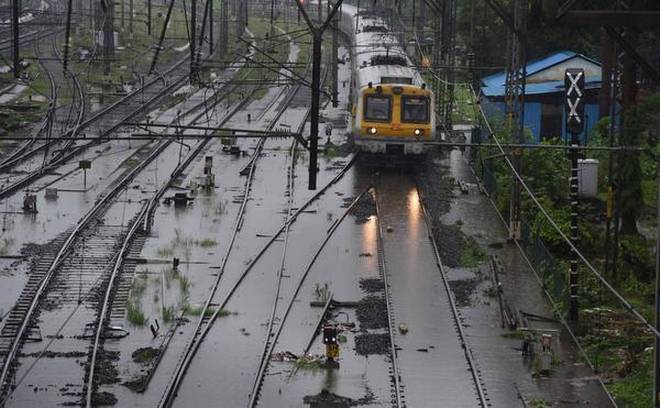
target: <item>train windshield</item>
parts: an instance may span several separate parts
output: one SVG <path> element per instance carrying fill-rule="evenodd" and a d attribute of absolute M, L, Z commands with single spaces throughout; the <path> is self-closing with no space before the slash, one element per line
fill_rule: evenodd
<path fill-rule="evenodd" d="M 402 122 L 413 123 L 424 123 L 429 122 L 429 101 L 427 97 L 402 96 Z"/>
<path fill-rule="evenodd" d="M 370 121 L 389 121 L 391 117 L 391 98 L 387 96 L 366 95 L 365 100 L 364 119 Z"/>

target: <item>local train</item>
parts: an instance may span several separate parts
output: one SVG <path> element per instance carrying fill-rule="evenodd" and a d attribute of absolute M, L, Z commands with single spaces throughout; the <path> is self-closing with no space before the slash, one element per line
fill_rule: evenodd
<path fill-rule="evenodd" d="M 355 143 L 361 150 L 372 153 L 419 155 L 425 152 L 424 142 L 434 141 L 436 136 L 433 93 L 426 86 L 421 75 L 408 56 L 402 45 L 383 19 L 361 9 L 358 17 L 356 7 L 343 4 L 340 22 L 340 30 L 350 38 L 352 78 L 350 95 L 351 101 L 351 132 Z"/>

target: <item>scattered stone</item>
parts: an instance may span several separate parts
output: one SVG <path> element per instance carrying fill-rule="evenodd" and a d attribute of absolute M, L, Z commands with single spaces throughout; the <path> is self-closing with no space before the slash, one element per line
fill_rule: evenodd
<path fill-rule="evenodd" d="M 370 194 L 365 194 L 355 205 L 351 210 L 351 214 L 356 217 L 355 223 L 359 224 L 363 224 L 369 221 L 370 217 L 375 215 L 375 204 L 373 198 Z M 344 208 L 348 207 L 355 198 L 349 197 L 344 198 Z"/>
<path fill-rule="evenodd" d="M 384 291 L 384 283 L 382 279 L 378 278 L 368 278 L 366 279 L 362 279 L 359 281 L 359 285 L 362 290 L 367 293 L 382 292 Z"/>
<path fill-rule="evenodd" d="M 102 391 L 104 392 L 96 392 L 92 394 L 92 405 L 97 407 L 100 406 L 110 406 L 115 405 L 118 401 L 114 394 L 108 392 Z"/>
<path fill-rule="evenodd" d="M 426 348 L 419 348 L 417 349 L 416 350 L 416 351 L 421 352 L 428 352 L 428 349 Z"/>
<path fill-rule="evenodd" d="M 402 323 L 400 324 L 399 325 L 399 332 L 402 334 L 407 334 L 409 330 L 407 325 Z"/>
<path fill-rule="evenodd" d="M 389 233 L 393 232 L 393 227 L 391 226 L 387 226 L 386 229 L 387 232 Z"/>
<path fill-rule="evenodd" d="M 135 392 L 139 393 L 143 393 L 146 389 L 147 385 L 149 381 L 149 376 L 150 375 L 146 374 L 129 381 L 124 382 L 121 384 Z"/>
<path fill-rule="evenodd" d="M 156 348 L 150 347 L 143 347 L 145 348 L 140 348 L 136 350 L 132 353 L 132 358 L 135 363 L 142 364 L 147 364 L 151 362 L 159 356 L 160 350 Z"/>
<path fill-rule="evenodd" d="M 355 341 L 356 348 L 355 349 L 358 354 L 362 355 L 385 354 L 389 354 L 390 342 L 389 334 L 385 333 L 379 334 L 368 333 L 366 334 L 361 334 L 356 336 Z"/>
<path fill-rule="evenodd" d="M 470 306 L 472 303 L 471 296 L 475 291 L 477 287 L 479 282 L 477 278 L 472 278 L 468 279 L 464 279 L 460 280 L 449 281 L 449 284 L 454 295 L 456 302 L 456 306 L 460 307 Z"/>
<path fill-rule="evenodd" d="M 100 350 L 97 356 L 97 358 L 95 374 L 98 384 L 114 384 L 119 383 L 119 373 L 113 362 L 118 361 L 119 359 L 119 351 L 114 351 Z M 113 404 L 104 404 L 108 406 Z M 114 399 L 114 395 L 110 394 L 113 397 Z"/>
<path fill-rule="evenodd" d="M 356 314 L 359 321 L 361 329 L 373 329 L 386 328 L 388 324 L 387 311 L 387 306 L 383 297 L 375 296 L 368 296 L 359 302 L 356 308 Z"/>
<path fill-rule="evenodd" d="M 360 252 L 359 257 L 372 257 L 373 255 L 371 253 L 367 252 L 365 253 L 361 253 Z"/>

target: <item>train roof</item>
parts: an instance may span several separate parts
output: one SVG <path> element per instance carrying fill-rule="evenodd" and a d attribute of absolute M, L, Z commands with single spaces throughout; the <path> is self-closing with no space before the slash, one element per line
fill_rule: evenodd
<path fill-rule="evenodd" d="M 352 53 L 353 63 L 356 70 L 355 76 L 358 88 L 366 87 L 370 82 L 374 84 L 385 83 L 412 84 L 420 87 L 423 83 L 422 77 L 413 65 L 405 50 L 400 44 L 396 35 L 391 32 L 385 20 L 378 16 L 361 12 L 357 24 L 357 30 L 352 33 Z M 355 22 L 357 9 L 353 6 L 346 5 L 343 12 L 350 15 Z"/>

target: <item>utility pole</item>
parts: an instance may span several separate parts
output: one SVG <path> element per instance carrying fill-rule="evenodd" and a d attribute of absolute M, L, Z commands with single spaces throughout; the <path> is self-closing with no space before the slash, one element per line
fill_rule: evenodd
<path fill-rule="evenodd" d="M 134 4 L 133 0 L 129 0 L 129 28 L 130 38 L 132 42 L 133 36 L 133 20 L 134 8 Z"/>
<path fill-rule="evenodd" d="M 658 190 L 657 202 L 656 203 L 657 210 L 656 227 L 656 277 L 655 300 L 655 327 L 660 329 L 660 168 L 656 163 L 656 174 Z M 653 407 L 656 408 L 660 408 L 660 339 L 656 336 L 654 336 L 655 340 L 654 355 L 654 384 Z M 657 136 L 658 130 L 651 130 Z"/>
<path fill-rule="evenodd" d="M 147 27 L 148 35 L 151 36 L 152 20 L 152 0 L 147 0 Z"/>
<path fill-rule="evenodd" d="M 518 143 L 524 143 L 524 123 L 526 68 L 526 51 L 527 11 L 528 4 L 527 0 L 513 0 L 512 4 L 513 10 L 513 28 L 510 40 L 510 58 L 507 71 L 506 94 L 507 113 L 512 134 L 512 139 Z M 514 176 L 511 196 L 509 220 L 510 239 L 519 239 L 521 232 L 521 187 L 519 181 Z M 513 153 L 513 163 L 516 171 L 520 173 L 522 169 L 522 149 L 516 149 Z"/>
<path fill-rule="evenodd" d="M 334 108 L 338 107 L 338 28 L 339 22 L 336 14 L 332 21 L 332 45 L 330 54 L 331 62 L 330 66 L 332 75 L 332 105 Z M 328 0 L 328 6 L 330 6 L 330 1 Z"/>
<path fill-rule="evenodd" d="M 110 75 L 111 71 L 111 62 L 114 55 L 114 32 L 113 15 L 114 6 L 112 0 L 102 0 L 102 10 L 104 15 L 103 24 L 103 45 L 105 64 L 105 75 Z"/>
<path fill-rule="evenodd" d="M 214 22 L 213 15 L 214 11 L 213 6 L 213 0 L 210 0 L 209 5 L 209 55 L 213 55 L 213 47 L 214 43 L 213 36 L 213 26 Z"/>
<path fill-rule="evenodd" d="M 191 84 L 193 81 L 195 76 L 196 70 L 195 64 L 196 48 L 196 30 L 197 0 L 191 0 L 191 11 L 190 38 L 190 73 L 189 73 Z"/>
<path fill-rule="evenodd" d="M 65 34 L 64 54 L 63 57 L 63 70 L 66 74 L 67 69 L 69 52 L 70 44 L 70 32 L 71 24 L 72 6 L 73 0 L 68 0 L 67 9 L 67 14 Z"/>
<path fill-rule="evenodd" d="M 337 0 L 323 24 L 317 27 L 313 24 L 303 5 L 300 0 L 294 0 L 296 3 L 312 34 L 313 40 L 312 64 L 311 105 L 309 147 L 310 155 L 308 189 L 315 191 L 316 187 L 318 152 L 319 109 L 320 103 L 320 83 L 321 51 L 322 37 L 323 33 L 337 12 L 343 0 Z"/>
<path fill-rule="evenodd" d="M 12 47 L 14 70 L 14 77 L 19 79 L 20 75 L 20 64 L 19 57 L 20 59 L 19 50 L 19 16 L 20 0 L 12 0 L 12 30 L 13 38 Z"/>
<path fill-rule="evenodd" d="M 162 49 L 162 45 L 166 32 L 171 16 L 174 3 L 175 0 L 171 0 L 168 9 L 166 16 L 160 36 L 158 45 L 157 45 L 153 59 L 150 67 L 149 74 L 153 73 L 155 69 L 160 51 Z"/>
<path fill-rule="evenodd" d="M 572 245 L 577 246 L 578 240 L 578 205 L 579 199 L 578 164 L 578 151 L 579 141 L 578 136 L 584 129 L 584 104 L 583 100 L 585 79 L 583 69 L 573 69 L 569 68 L 565 72 L 564 82 L 566 93 L 565 107 L 566 115 L 566 127 L 571 135 L 571 148 L 570 157 L 571 161 L 570 192 L 571 213 L 570 222 L 570 237 Z M 571 253 L 569 277 L 569 304 L 568 319 L 570 323 L 576 324 L 578 320 L 578 256 L 576 251 L 571 248 Z"/>

